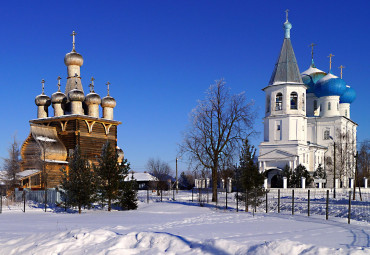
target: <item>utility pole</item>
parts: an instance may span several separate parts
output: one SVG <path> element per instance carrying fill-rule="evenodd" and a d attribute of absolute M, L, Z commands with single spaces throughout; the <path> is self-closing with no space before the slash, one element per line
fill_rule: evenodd
<path fill-rule="evenodd" d="M 336 198 L 336 144 L 334 141 L 334 187 L 333 185 L 334 189 L 334 198 Z"/>
<path fill-rule="evenodd" d="M 176 156 L 176 193 L 178 193 L 178 159 Z"/>

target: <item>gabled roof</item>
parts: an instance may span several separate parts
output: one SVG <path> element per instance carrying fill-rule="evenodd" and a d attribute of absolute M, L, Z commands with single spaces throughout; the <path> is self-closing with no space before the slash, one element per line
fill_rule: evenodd
<path fill-rule="evenodd" d="M 296 157 L 297 155 L 292 154 L 288 152 L 281 150 L 276 149 L 272 151 L 271 151 L 259 156 L 258 158 L 259 160 L 263 159 L 268 160 L 277 160 L 292 158 Z"/>
<path fill-rule="evenodd" d="M 277 61 L 268 86 L 284 84 L 287 83 L 299 84 L 303 84 L 303 82 L 300 73 L 292 46 L 290 38 L 285 38 Z"/>

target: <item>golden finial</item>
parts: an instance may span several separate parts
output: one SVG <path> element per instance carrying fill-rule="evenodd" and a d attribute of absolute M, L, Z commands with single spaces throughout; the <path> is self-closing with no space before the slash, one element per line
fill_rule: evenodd
<path fill-rule="evenodd" d="M 107 87 L 107 96 L 111 96 L 110 95 L 109 91 L 110 93 L 109 89 L 110 83 L 109 81 L 106 83 Z"/>
<path fill-rule="evenodd" d="M 287 9 L 285 10 L 286 16 L 286 20 L 288 23 L 288 15 L 289 9 Z"/>
<path fill-rule="evenodd" d="M 41 82 L 42 84 L 42 94 L 44 94 L 44 87 L 45 81 L 43 78 Z"/>
<path fill-rule="evenodd" d="M 60 92 L 60 88 L 61 86 L 60 82 L 61 78 L 59 75 L 57 79 L 58 81 L 58 85 L 57 83 L 58 88 L 58 92 Z"/>
<path fill-rule="evenodd" d="M 341 73 L 341 78 L 342 80 L 343 72 L 343 68 L 345 68 L 345 66 L 341 65 L 341 66 L 337 68 L 341 69 L 340 75 Z"/>
<path fill-rule="evenodd" d="M 91 81 L 91 83 L 89 85 L 90 89 L 90 93 L 94 93 L 94 80 L 95 80 L 92 76 Z"/>
<path fill-rule="evenodd" d="M 335 56 L 335 54 L 334 56 L 331 52 L 328 57 L 330 58 L 330 61 L 329 72 L 331 72 L 332 61 L 332 57 Z"/>
<path fill-rule="evenodd" d="M 74 30 L 71 35 L 73 39 L 73 47 L 72 51 L 75 51 L 75 35 L 77 35 L 77 34 Z"/>

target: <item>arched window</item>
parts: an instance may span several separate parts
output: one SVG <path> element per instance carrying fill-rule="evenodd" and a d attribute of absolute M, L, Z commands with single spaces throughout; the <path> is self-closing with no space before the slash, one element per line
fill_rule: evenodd
<path fill-rule="evenodd" d="M 339 112 L 339 103 L 337 103 L 337 109 Z"/>
<path fill-rule="evenodd" d="M 324 133 L 324 140 L 329 140 L 330 138 L 330 130 L 325 130 Z"/>
<path fill-rule="evenodd" d="M 331 102 L 328 102 L 328 109 L 330 112 L 331 108 Z"/>
<path fill-rule="evenodd" d="M 280 110 L 282 110 L 282 103 L 283 97 L 282 92 L 281 94 L 280 92 L 276 94 L 276 107 L 275 107 L 277 111 Z"/>
<path fill-rule="evenodd" d="M 303 92 L 302 97 L 302 110 L 305 111 L 305 95 Z"/>
<path fill-rule="evenodd" d="M 266 112 L 269 113 L 270 111 L 270 96 L 268 95 L 266 99 Z"/>
<path fill-rule="evenodd" d="M 297 108 L 298 102 L 298 94 L 296 92 L 292 92 L 290 95 L 290 109 L 299 109 Z"/>
<path fill-rule="evenodd" d="M 345 117 L 348 117 L 348 110 L 346 108 L 345 113 Z"/>
<path fill-rule="evenodd" d="M 317 100 L 314 100 L 314 111 L 316 111 L 318 107 Z"/>

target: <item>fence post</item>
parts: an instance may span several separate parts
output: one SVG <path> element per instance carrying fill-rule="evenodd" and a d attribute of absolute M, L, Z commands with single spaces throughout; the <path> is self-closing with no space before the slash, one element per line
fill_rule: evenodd
<path fill-rule="evenodd" d="M 162 203 L 162 198 L 163 190 L 161 188 L 160 193 L 161 197 L 161 201 Z"/>
<path fill-rule="evenodd" d="M 254 205 L 255 209 L 254 207 L 256 213 L 257 203 L 257 191 L 255 188 L 255 199 L 254 203 L 255 201 Z"/>
<path fill-rule="evenodd" d="M 225 208 L 227 211 L 228 207 L 228 202 L 227 204 L 228 200 L 228 192 L 226 187 L 226 201 Z"/>
<path fill-rule="evenodd" d="M 192 188 L 192 200 L 191 200 L 193 203 L 193 194 L 194 188 Z"/>
<path fill-rule="evenodd" d="M 328 213 L 329 207 L 328 209 L 329 205 L 329 190 L 327 190 L 326 203 L 326 220 L 328 220 Z"/>
<path fill-rule="evenodd" d="M 249 206 L 248 201 L 249 198 L 248 195 L 248 191 L 246 191 L 245 194 L 245 212 L 248 212 L 249 207 L 248 209 Z"/>
<path fill-rule="evenodd" d="M 266 191 L 266 213 L 268 213 L 268 194 Z"/>
<path fill-rule="evenodd" d="M 173 189 L 173 201 L 175 201 L 175 189 Z"/>
<path fill-rule="evenodd" d="M 310 215 L 310 190 L 308 190 L 308 218 Z"/>
<path fill-rule="evenodd" d="M 0 191 L 0 215 L 2 212 L 2 200 L 3 198 L 2 191 Z"/>
<path fill-rule="evenodd" d="M 236 199 L 236 210 L 238 213 L 238 204 L 239 198 L 238 194 L 238 190 L 237 188 Z"/>
<path fill-rule="evenodd" d="M 149 186 L 147 186 L 147 203 L 149 203 Z"/>
<path fill-rule="evenodd" d="M 294 215 L 294 189 L 292 189 L 292 215 Z"/>
<path fill-rule="evenodd" d="M 280 189 L 278 189 L 278 213 L 280 213 Z"/>
<path fill-rule="evenodd" d="M 349 197 L 348 202 L 349 200 L 348 204 L 349 202 L 348 207 L 348 224 L 350 224 L 351 212 L 351 191 L 349 191 Z"/>
<path fill-rule="evenodd" d="M 25 189 L 23 189 L 23 198 L 24 202 L 23 200 L 24 204 L 24 208 L 23 212 L 25 213 L 26 205 L 26 196 Z"/>

